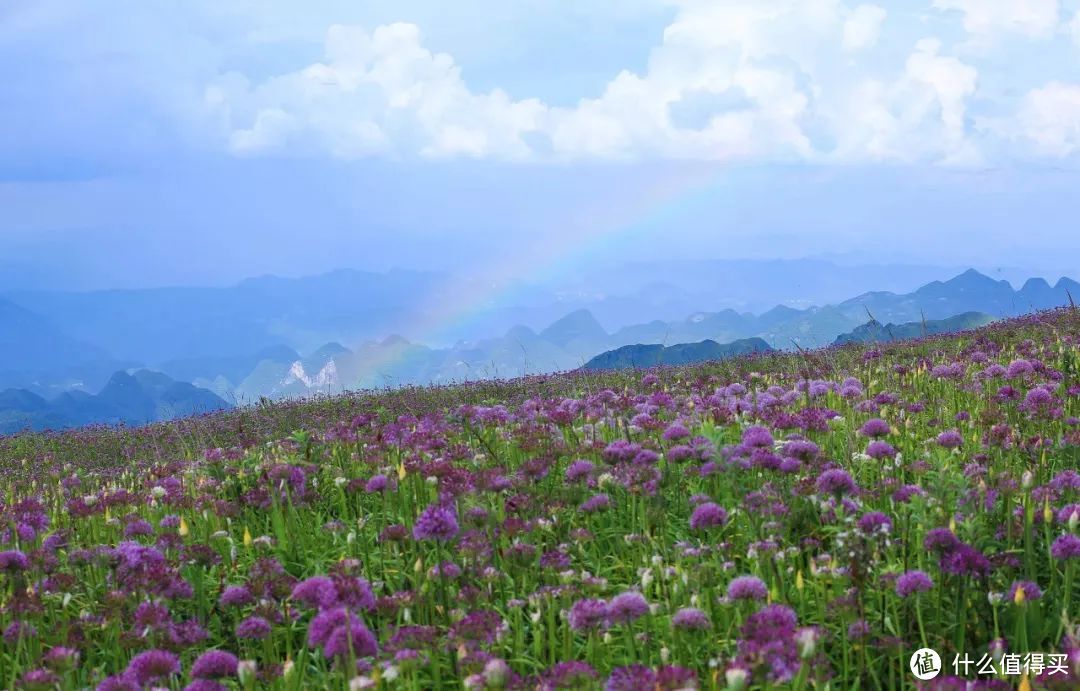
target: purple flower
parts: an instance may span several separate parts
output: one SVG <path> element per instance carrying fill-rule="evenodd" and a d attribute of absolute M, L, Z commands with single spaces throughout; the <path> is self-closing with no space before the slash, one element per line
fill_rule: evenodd
<path fill-rule="evenodd" d="M 866 450 L 866 454 L 872 458 L 879 460 L 889 458 L 893 458 L 897 455 L 897 451 L 890 443 L 880 440 L 874 440 L 869 443 Z"/>
<path fill-rule="evenodd" d="M 676 441 L 690 437 L 690 432 L 686 426 L 679 422 L 675 422 L 668 427 L 663 433 L 662 438 L 667 441 Z"/>
<path fill-rule="evenodd" d="M 706 502 L 696 507 L 693 512 L 689 521 L 691 529 L 696 530 L 700 530 L 715 527 L 719 527 L 725 525 L 728 519 L 728 515 L 725 509 L 712 502 Z"/>
<path fill-rule="evenodd" d="M 43 661 L 46 666 L 54 670 L 63 671 L 72 667 L 77 663 L 79 656 L 79 651 L 72 648 L 61 646 L 57 646 L 50 649 L 43 657 Z"/>
<path fill-rule="evenodd" d="M 215 680 L 207 679 L 196 679 L 184 687 L 184 691 L 229 691 L 228 687 Z"/>
<path fill-rule="evenodd" d="M 191 668 L 191 676 L 198 679 L 214 679 L 233 676 L 237 673 L 238 660 L 236 656 L 226 651 L 218 650 L 210 650 L 205 652 L 196 659 Z"/>
<path fill-rule="evenodd" d="M 253 596 L 246 586 L 231 585 L 226 587 L 219 598 L 219 604 L 224 607 L 240 607 L 249 604 L 254 601 Z"/>
<path fill-rule="evenodd" d="M 691 607 L 679 609 L 672 618 L 672 626 L 677 629 L 690 630 L 703 630 L 711 627 L 711 623 L 708 614 L 700 609 Z"/>
<path fill-rule="evenodd" d="M 768 589 L 764 582 L 760 579 L 754 576 L 738 576 L 728 584 L 727 593 L 727 597 L 733 600 L 762 600 L 766 598 L 768 594 Z"/>
<path fill-rule="evenodd" d="M 954 449 L 959 447 L 962 445 L 963 441 L 961 434 L 957 430 L 953 429 L 954 430 L 947 430 L 939 434 L 936 439 L 937 444 L 946 449 Z"/>
<path fill-rule="evenodd" d="M 416 540 L 432 540 L 444 542 L 452 540 L 457 534 L 459 529 L 455 511 L 448 507 L 436 504 L 428 506 L 417 519 L 413 528 L 413 535 Z"/>
<path fill-rule="evenodd" d="M 755 641 L 767 641 L 793 634 L 798 622 L 795 612 L 788 606 L 777 604 L 772 604 L 766 606 L 748 617 L 742 629 L 743 637 Z"/>
<path fill-rule="evenodd" d="M 752 669 L 761 666 L 765 668 L 771 681 L 783 683 L 791 680 L 798 671 L 801 663 L 801 653 L 806 644 L 801 642 L 795 612 L 785 605 L 774 604 L 764 607 L 748 617 L 741 630 L 736 666 L 746 669 Z"/>
<path fill-rule="evenodd" d="M 929 590 L 933 587 L 933 583 L 931 579 L 925 572 L 918 570 L 912 570 L 901 575 L 897 580 L 895 586 L 895 592 L 900 598 L 905 598 L 914 593 L 925 592 Z"/>
<path fill-rule="evenodd" d="M 3 631 L 3 639 L 9 646 L 13 646 L 21 639 L 32 639 L 37 637 L 38 631 L 34 625 L 24 621 L 17 620 L 10 623 Z"/>
<path fill-rule="evenodd" d="M 1019 359 L 1011 361 L 1006 371 L 1006 376 L 1010 379 L 1014 379 L 1019 378 L 1034 372 L 1034 367 L 1031 362 L 1023 359 Z"/>
<path fill-rule="evenodd" d="M 5 571 L 11 573 L 23 571 L 29 569 L 29 560 L 25 554 L 18 550 L 11 550 L 0 552 L 0 571 Z"/>
<path fill-rule="evenodd" d="M 266 638 L 271 634 L 272 626 L 265 618 L 257 616 L 251 616 L 241 621 L 236 628 L 236 634 L 237 638 L 244 639 L 261 640 Z"/>
<path fill-rule="evenodd" d="M 386 491 L 389 487 L 390 483 L 388 477 L 383 474 L 376 474 L 367 481 L 364 488 L 366 493 L 378 493 Z"/>
<path fill-rule="evenodd" d="M 587 663 L 579 661 L 565 661 L 556 664 L 544 671 L 540 676 L 540 685 L 537 687 L 543 691 L 558 689 L 569 689 L 588 688 L 593 686 L 597 676 L 596 670 Z"/>
<path fill-rule="evenodd" d="M 1055 560 L 1062 561 L 1080 558 L 1080 538 L 1072 534 L 1066 534 L 1059 537 L 1052 543 L 1051 550 L 1051 554 Z"/>
<path fill-rule="evenodd" d="M 932 551 L 949 552 L 961 544 L 960 540 L 957 537 L 949 528 L 937 528 L 929 530 L 924 538 L 923 545 L 925 549 Z"/>
<path fill-rule="evenodd" d="M 655 691 L 657 684 L 656 673 L 649 667 L 639 664 L 632 665 L 613 669 L 604 687 L 604 691 Z"/>
<path fill-rule="evenodd" d="M 1039 387 L 1031 390 L 1026 394 L 1022 407 L 1025 410 L 1032 413 L 1036 413 L 1044 411 L 1050 408 L 1054 403 L 1054 397 L 1052 393 L 1043 388 Z"/>
<path fill-rule="evenodd" d="M 580 459 L 572 462 L 567 468 L 565 472 L 565 479 L 567 483 L 573 483 L 578 482 L 590 476 L 594 469 L 594 464 L 586 460 Z"/>
<path fill-rule="evenodd" d="M 334 582 L 326 576 L 313 576 L 297 584 L 292 590 L 291 598 L 313 608 L 323 609 L 332 606 L 338 602 L 338 594 Z"/>
<path fill-rule="evenodd" d="M 1056 518 L 1057 521 L 1062 524 L 1068 524 L 1069 520 L 1075 515 L 1080 520 L 1080 504 L 1069 504 L 1060 509 L 1057 513 Z"/>
<path fill-rule="evenodd" d="M 895 491 L 892 495 L 893 502 L 902 503 L 907 503 L 915 496 L 924 495 L 925 491 L 917 485 L 911 484 L 903 486 Z"/>
<path fill-rule="evenodd" d="M 878 512 L 869 512 L 860 517 L 857 523 L 859 530 L 866 535 L 872 535 L 879 532 L 886 534 L 892 529 L 892 522 L 884 513 Z"/>
<path fill-rule="evenodd" d="M 359 619 L 353 618 L 350 623 L 335 628 L 329 635 L 324 646 L 324 656 L 328 659 L 348 656 L 350 653 L 357 658 L 372 657 L 378 655 L 378 646 L 374 635 Z"/>
<path fill-rule="evenodd" d="M 19 688 L 28 690 L 29 691 L 53 689 L 59 686 L 60 680 L 53 671 L 46 669 L 33 669 L 24 673 L 20 679 Z"/>
<path fill-rule="evenodd" d="M 593 513 L 599 511 L 606 510 L 610 505 L 610 497 L 606 494 L 598 494 L 591 497 L 580 505 L 580 510 L 585 513 Z"/>
<path fill-rule="evenodd" d="M 988 575 L 992 569 L 990 561 L 983 553 L 968 545 L 961 543 L 941 558 L 940 567 L 944 572 L 956 575 L 964 575 L 972 577 L 982 577 Z"/>
<path fill-rule="evenodd" d="M 428 577 L 431 579 L 441 578 L 453 580 L 459 578 L 462 574 L 461 568 L 451 561 L 445 561 L 440 564 L 436 564 L 432 568 L 428 570 Z"/>
<path fill-rule="evenodd" d="M 143 685 L 137 682 L 128 674 L 122 674 L 120 675 L 114 675 L 106 678 L 96 687 L 97 691 L 142 691 Z"/>
<path fill-rule="evenodd" d="M 819 452 L 819 447 L 814 443 L 810 441 L 801 439 L 794 439 L 786 443 L 783 448 L 784 453 L 788 456 L 804 461 L 809 461 L 814 459 Z"/>
<path fill-rule="evenodd" d="M 872 418 L 862 425 L 859 432 L 864 436 L 874 438 L 887 436 L 891 433 L 891 428 L 888 422 L 879 418 Z"/>
<path fill-rule="evenodd" d="M 848 638 L 852 640 L 860 640 L 865 638 L 869 635 L 871 630 L 869 624 L 863 619 L 859 619 L 849 625 L 847 632 Z"/>
<path fill-rule="evenodd" d="M 497 612 L 490 610 L 478 610 L 468 614 L 451 626 L 449 637 L 453 640 L 463 643 L 480 643 L 484 645 L 491 645 L 500 639 L 507 629 L 507 624 Z"/>
<path fill-rule="evenodd" d="M 856 484 L 848 472 L 842 469 L 834 468 L 823 472 L 817 479 L 815 485 L 818 491 L 825 494 L 833 494 L 838 496 L 847 493 L 853 493 L 856 489 Z"/>
<path fill-rule="evenodd" d="M 362 625 L 360 618 L 343 607 L 336 608 L 322 611 L 311 620 L 308 630 L 308 643 L 310 647 L 323 647 L 335 630 L 348 624 L 357 624 Z"/>
<path fill-rule="evenodd" d="M 641 617 L 649 612 L 649 606 L 646 600 L 640 593 L 633 591 L 626 591 L 612 598 L 607 606 L 606 613 L 607 620 L 612 623 L 629 623 Z"/>
<path fill-rule="evenodd" d="M 601 625 L 605 621 L 607 610 L 607 603 L 600 599 L 580 599 L 573 604 L 568 615 L 568 620 L 572 629 L 579 631 L 594 629 Z"/>
<path fill-rule="evenodd" d="M 150 535 L 153 533 L 153 526 L 146 520 L 139 519 L 127 524 L 124 530 L 124 536 L 129 538 Z"/>
<path fill-rule="evenodd" d="M 181 670 L 180 659 L 173 653 L 162 650 L 150 650 L 138 654 L 129 662 L 125 674 L 132 678 L 138 684 L 145 685 L 153 681 L 163 680 L 173 675 L 179 674 Z"/>
<path fill-rule="evenodd" d="M 774 440 L 770 431 L 764 427 L 758 426 L 752 426 L 743 431 L 742 437 L 742 444 L 747 447 L 754 448 L 770 448 L 774 445 Z"/>
<path fill-rule="evenodd" d="M 1022 580 L 1013 582 L 1007 595 L 1005 600 L 1015 602 L 1017 597 L 1018 591 L 1022 589 L 1024 600 L 1037 600 L 1041 598 L 1043 593 L 1037 583 L 1030 581 Z"/>

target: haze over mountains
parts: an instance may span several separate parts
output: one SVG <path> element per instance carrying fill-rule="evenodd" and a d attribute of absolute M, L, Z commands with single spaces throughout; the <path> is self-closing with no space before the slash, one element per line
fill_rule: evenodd
<path fill-rule="evenodd" d="M 188 383 L 175 381 L 160 373 L 140 369 L 132 374 L 116 371 L 97 395 L 79 391 L 67 391 L 49 400 L 24 389 L 8 389 L 0 392 L 0 434 L 10 434 L 25 429 L 58 429 L 95 424 L 121 424 L 136 425 L 205 413 L 228 408 L 229 404 L 211 392 Z"/>
<path fill-rule="evenodd" d="M 384 274 L 346 270 L 300 279 L 256 278 L 229 288 L 182 288 L 86 292 L 10 292 L 0 297 L 0 391 L 12 388 L 0 402 L 9 431 L 21 408 L 26 425 L 37 427 L 123 420 L 135 423 L 185 410 L 363 388 L 447 382 L 574 369 L 611 350 L 638 345 L 657 353 L 662 357 L 704 357 L 707 351 L 725 353 L 726 344 L 748 338 L 777 349 L 830 345 L 839 338 L 883 340 L 882 333 L 916 335 L 957 328 L 1069 303 L 1069 295 L 1080 296 L 1080 284 L 1065 277 L 1052 285 L 1041 277 L 1028 280 L 1018 289 L 973 270 L 899 291 L 877 289 L 906 284 L 925 270 L 917 267 L 844 267 L 815 261 L 729 264 L 722 262 L 660 262 L 620 273 L 599 268 L 597 275 L 559 284 L 483 286 L 432 272 L 394 271 Z M 115 390 L 115 372 L 150 369 L 169 381 L 191 385 L 208 396 L 187 391 L 137 409 L 118 406 L 109 393 L 95 417 L 93 394 Z M 846 280 L 851 287 L 845 298 L 823 301 L 821 306 L 799 306 L 799 297 L 837 295 Z M 742 309 L 732 305 L 760 305 L 763 295 L 780 302 L 767 309 Z M 156 393 L 142 397 L 151 401 L 170 385 L 158 380 Z M 78 392 L 78 406 L 60 397 Z M 626 364 L 620 355 L 606 355 L 611 361 Z M 684 346 L 661 352 L 659 346 Z"/>

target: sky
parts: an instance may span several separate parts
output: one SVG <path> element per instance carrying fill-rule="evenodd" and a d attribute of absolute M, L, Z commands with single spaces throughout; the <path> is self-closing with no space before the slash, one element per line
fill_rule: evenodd
<path fill-rule="evenodd" d="M 902 262 L 1067 268 L 1080 249 L 1076 223 L 1080 168 L 1080 0 L 915 0 L 863 3 L 828 0 L 524 0 L 394 1 L 286 0 L 8 0 L 0 5 L 0 289 L 226 284 L 257 274 L 304 275 L 345 267 L 453 269 L 497 277 L 541 277 L 594 261 L 667 257 L 764 258 L 831 256 L 854 262 Z"/>

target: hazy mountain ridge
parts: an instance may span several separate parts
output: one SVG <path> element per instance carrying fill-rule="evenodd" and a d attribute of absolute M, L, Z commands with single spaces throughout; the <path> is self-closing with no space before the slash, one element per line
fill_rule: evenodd
<path fill-rule="evenodd" d="M 309 279 L 256 278 L 241 283 L 234 289 L 193 289 L 200 301 L 212 302 L 208 296 L 239 292 L 250 300 L 280 302 L 277 306 L 262 305 L 221 332 L 247 324 L 253 332 L 235 341 L 223 338 L 230 348 L 250 341 L 254 347 L 235 355 L 191 354 L 144 365 L 207 390 L 231 404 L 256 403 L 261 397 L 284 398 L 354 389 L 520 376 L 526 374 L 576 369 L 600 354 L 631 344 L 698 344 L 706 340 L 721 344 L 757 337 L 777 349 L 824 346 L 866 325 L 868 314 L 896 329 L 975 311 L 996 318 L 1069 303 L 1069 293 L 1080 296 L 1080 284 L 1065 277 L 1052 286 L 1044 279 L 1030 279 L 1019 289 L 974 271 L 966 271 L 948 280 L 927 283 L 909 293 L 868 292 L 830 306 L 801 308 L 779 305 L 759 314 L 731 309 L 692 312 L 685 318 L 667 321 L 657 319 L 607 330 L 590 309 L 572 309 L 538 330 L 521 324 L 506 329 L 501 336 L 456 341 L 451 347 L 430 347 L 399 336 L 353 339 L 336 334 L 304 350 L 282 343 L 280 314 L 287 320 L 304 311 L 302 305 L 322 291 L 351 287 L 357 291 L 383 275 L 360 272 L 337 272 Z M 356 294 L 333 298 L 331 306 L 315 304 L 306 314 L 305 339 L 333 329 L 319 327 L 311 313 L 328 315 L 330 325 L 347 321 L 340 306 L 358 302 Z M 123 292 L 123 304 L 144 299 L 148 309 L 157 309 L 162 296 L 179 304 L 178 291 L 164 290 L 152 300 L 138 291 L 110 291 L 105 295 L 110 301 Z M 58 320 L 39 316 L 9 301 L 9 312 L 43 325 L 40 331 L 79 344 L 50 326 Z M 390 286 L 437 280 L 432 275 L 401 272 L 389 281 Z M 390 304 L 363 309 L 355 315 L 383 314 L 409 300 L 403 298 Z M 374 324 L 353 324 L 348 330 L 355 333 L 380 329 L 381 317 Z M 106 351 L 91 345 L 96 357 L 110 357 Z M 229 311 L 219 306 L 210 312 L 216 316 Z M 87 309 L 86 294 L 75 300 Z M 38 296 L 39 306 L 54 298 Z M 112 369 L 131 369 L 132 362 Z M 57 370 L 67 363 L 58 357 Z M 289 292 L 299 286 L 300 297 Z M 180 324 L 196 319 L 189 314 Z"/>
<path fill-rule="evenodd" d="M 95 395 L 79 391 L 66 392 L 50 400 L 27 390 L 9 389 L 0 392 L 0 434 L 10 434 L 27 429 L 61 429 L 92 424 L 138 424 L 173 419 L 232 407 L 226 401 L 213 393 L 185 382 L 178 382 L 161 373 L 142 370 L 130 374 L 123 372 L 115 372 L 101 391 Z"/>
<path fill-rule="evenodd" d="M 601 354 L 589 360 L 581 369 L 593 371 L 600 370 L 642 369 L 663 365 L 682 365 L 721 360 L 746 354 L 772 352 L 774 349 L 762 339 L 757 337 L 721 344 L 708 339 L 701 342 L 666 346 L 655 344 L 640 344 L 624 346 Z"/>
<path fill-rule="evenodd" d="M 882 324 L 874 318 L 850 332 L 840 335 L 835 339 L 834 344 L 885 342 L 912 339 L 926 336 L 958 332 L 983 326 L 996 320 L 992 316 L 977 312 L 969 312 L 946 319 L 911 322 L 900 324 Z"/>

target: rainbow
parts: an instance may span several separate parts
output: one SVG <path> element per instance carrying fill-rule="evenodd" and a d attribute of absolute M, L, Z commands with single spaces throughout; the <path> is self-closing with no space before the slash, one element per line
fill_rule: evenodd
<path fill-rule="evenodd" d="M 507 286 L 519 279 L 543 280 L 557 278 L 573 267 L 587 263 L 591 259 L 602 260 L 616 241 L 627 242 L 667 222 L 674 221 L 678 211 L 695 198 L 712 191 L 718 174 L 713 166 L 702 167 L 664 177 L 635 195 L 613 201 L 598 201 L 579 210 L 558 228 L 525 238 L 511 252 L 468 276 L 455 276 L 436 288 L 412 310 L 402 314 L 395 323 L 394 332 L 412 334 L 418 343 L 440 342 L 440 335 L 451 329 L 466 330 L 485 310 L 505 296 Z M 375 369 L 393 367 L 401 360 L 400 354 L 388 350 L 372 364 Z"/>

